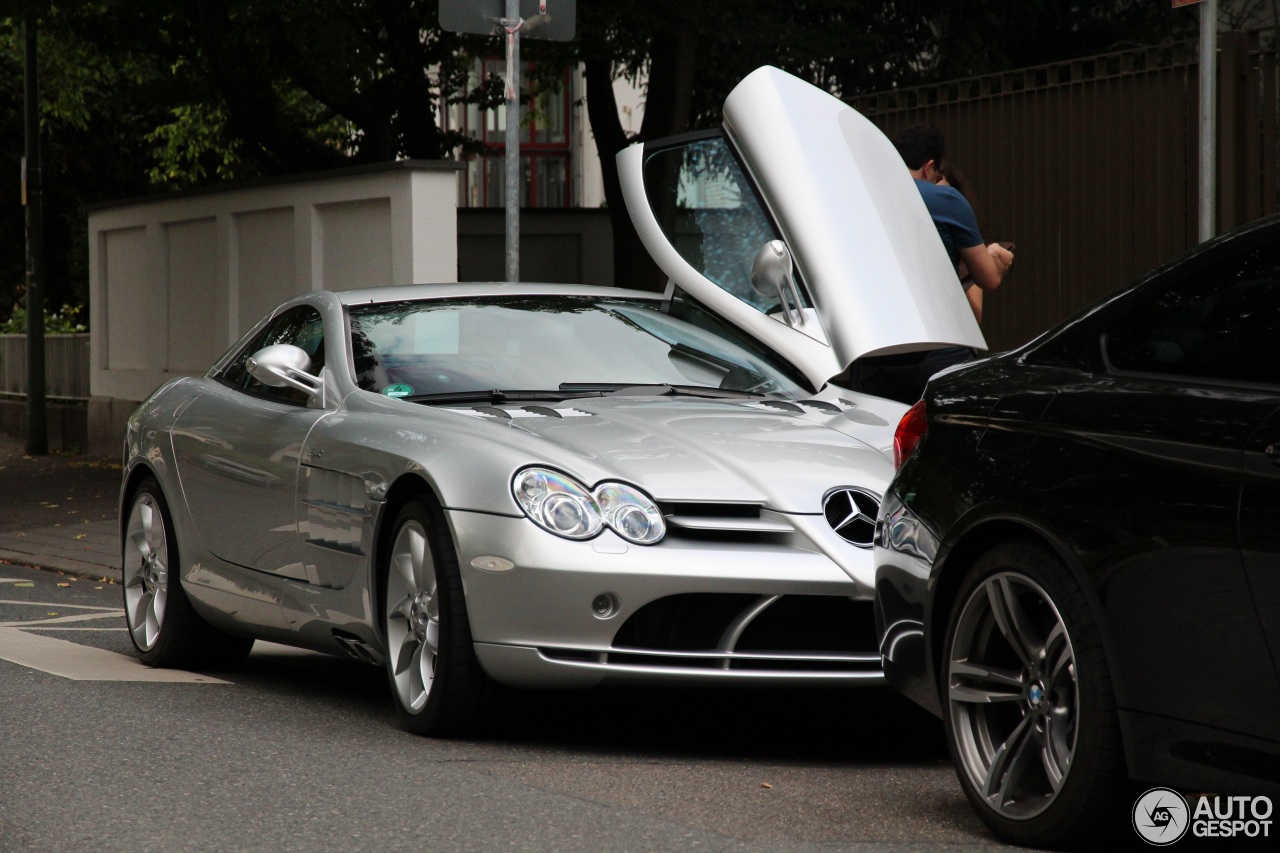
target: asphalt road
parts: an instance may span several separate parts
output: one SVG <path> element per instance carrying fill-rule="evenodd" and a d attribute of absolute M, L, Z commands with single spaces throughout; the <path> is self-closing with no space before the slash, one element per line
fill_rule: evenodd
<path fill-rule="evenodd" d="M 0 569 L 0 851 L 129 851 L 572 850 L 588 851 L 981 849 L 996 845 L 968 809 L 946 760 L 937 723 L 888 691 L 806 691 L 796 692 L 612 690 L 568 693 L 510 692 L 485 739 L 447 741 L 410 736 L 397 729 L 382 671 L 353 661 L 262 645 L 235 673 L 189 674 L 150 670 L 136 663 L 121 619 L 119 586 L 4 564 Z M 130 680 L 158 676 L 184 679 L 175 682 Z"/>

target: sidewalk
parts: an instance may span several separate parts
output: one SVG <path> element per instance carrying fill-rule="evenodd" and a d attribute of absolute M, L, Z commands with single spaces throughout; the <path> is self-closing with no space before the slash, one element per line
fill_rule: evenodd
<path fill-rule="evenodd" d="M 117 509 L 121 470 L 118 460 L 55 453 L 36 457 L 26 456 L 22 440 L 0 434 L 0 561 L 64 571 L 84 578 L 121 580 Z"/>

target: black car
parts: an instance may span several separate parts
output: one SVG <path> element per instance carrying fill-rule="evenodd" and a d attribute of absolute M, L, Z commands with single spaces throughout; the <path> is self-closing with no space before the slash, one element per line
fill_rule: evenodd
<path fill-rule="evenodd" d="M 1137 780 L 1178 790 L 1276 797 L 1280 792 L 1280 295 L 1280 218 L 1270 218 L 1205 244 L 1021 348 L 938 375 L 902 420 L 895 436 L 896 475 L 882 505 L 876 533 L 876 616 L 887 679 L 941 719 L 965 794 L 985 821 L 1004 839 L 1047 847 L 1082 843 L 1110 819 L 1130 820 Z"/>

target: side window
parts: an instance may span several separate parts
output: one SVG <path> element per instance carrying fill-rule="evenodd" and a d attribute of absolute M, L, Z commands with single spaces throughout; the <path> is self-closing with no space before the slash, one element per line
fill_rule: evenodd
<path fill-rule="evenodd" d="M 222 382 L 251 395 L 293 405 L 307 405 L 307 396 L 300 391 L 287 387 L 275 388 L 265 385 L 252 377 L 247 371 L 247 361 L 254 353 L 267 346 L 283 343 L 291 344 L 304 350 L 311 358 L 310 373 L 317 376 L 324 364 L 323 322 L 320 313 L 311 306 L 298 306 L 275 318 L 239 352 L 218 376 Z"/>
<path fill-rule="evenodd" d="M 1274 239 L 1257 241 L 1227 256 L 1205 257 L 1190 270 L 1176 273 L 1175 278 L 1110 325 L 1105 332 L 1104 350 L 1111 367 L 1118 371 L 1159 374 L 1250 383 L 1280 384 L 1280 248 Z"/>
<path fill-rule="evenodd" d="M 644 168 L 645 191 L 655 216 L 671 246 L 699 273 L 738 299 L 765 313 L 776 308 L 777 299 L 757 295 L 749 280 L 755 256 L 764 244 L 779 236 L 724 138 L 712 137 L 654 151 L 646 157 Z"/>

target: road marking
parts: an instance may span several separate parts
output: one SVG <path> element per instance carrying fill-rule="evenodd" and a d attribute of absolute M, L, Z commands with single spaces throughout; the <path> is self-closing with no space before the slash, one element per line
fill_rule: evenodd
<path fill-rule="evenodd" d="M 33 669 L 72 680 L 220 684 L 231 683 L 213 677 L 177 670 L 147 667 L 136 658 L 51 637 L 30 634 L 13 627 L 0 627 L 0 658 Z"/>
<path fill-rule="evenodd" d="M 21 620 L 9 622 L 0 622 L 0 628 L 10 627 L 15 628 L 26 628 L 38 626 L 50 626 L 70 623 L 108 619 L 114 619 L 123 621 L 124 614 L 122 610 L 112 610 L 101 613 L 79 614 L 43 619 L 29 620 Z"/>
<path fill-rule="evenodd" d="M 97 611 L 109 613 L 124 613 L 121 607 L 110 607 L 66 604 L 68 603 L 41 602 L 25 600 L 0 600 L 0 605 L 21 605 Z"/>

